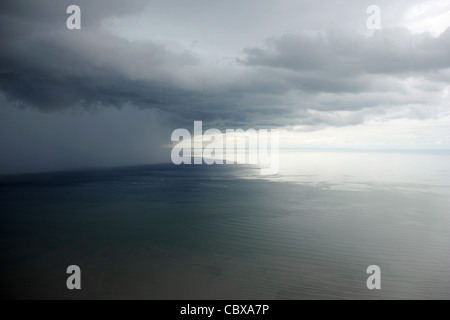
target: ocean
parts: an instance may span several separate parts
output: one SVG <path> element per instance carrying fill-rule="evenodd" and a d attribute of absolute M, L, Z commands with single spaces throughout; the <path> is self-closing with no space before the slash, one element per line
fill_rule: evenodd
<path fill-rule="evenodd" d="M 280 173 L 275 176 L 260 176 L 258 167 L 243 165 L 181 165 L 165 164 L 46 173 L 0 176 L 0 270 L 2 298 L 17 299 L 450 299 L 450 152 L 397 152 L 341 150 L 284 150 L 280 156 Z M 68 290 L 66 285 L 68 265 L 78 265 L 81 270 L 81 290 Z M 367 289 L 367 267 L 378 265 L 381 271 L 381 290 Z"/>

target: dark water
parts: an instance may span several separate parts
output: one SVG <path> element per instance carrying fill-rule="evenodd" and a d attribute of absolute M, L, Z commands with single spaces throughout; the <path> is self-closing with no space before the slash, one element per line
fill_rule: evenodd
<path fill-rule="evenodd" d="M 383 178 L 365 165 L 366 171 L 335 166 L 339 157 L 330 162 L 329 155 L 314 156 L 315 167 L 305 162 L 286 162 L 279 176 L 268 179 L 259 177 L 257 168 L 234 166 L 188 166 L 160 165 L 47 174 L 6 176 L 0 178 L 0 214 L 1 224 L 0 243 L 1 293 L 3 298 L 130 298 L 157 299 L 361 299 L 415 299 L 450 299 L 450 196 L 448 182 L 447 155 L 434 155 L 430 158 L 421 158 L 417 155 L 406 155 L 400 167 L 409 168 L 402 174 L 397 170 Z M 74 292 L 66 289 L 66 267 L 73 264 L 80 266 L 82 273 L 82 290 Z M 375 264 L 381 267 L 381 290 L 367 290 L 367 266 Z M 330 173 L 326 163 L 317 164 L 317 157 L 335 165 Z M 410 169 L 424 167 L 424 161 L 429 163 L 429 170 Z"/>

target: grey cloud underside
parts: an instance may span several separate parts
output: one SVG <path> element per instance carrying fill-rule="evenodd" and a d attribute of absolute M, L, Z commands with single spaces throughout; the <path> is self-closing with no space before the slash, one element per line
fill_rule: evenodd
<path fill-rule="evenodd" d="M 427 34 L 415 35 L 401 29 L 380 31 L 370 38 L 347 32 L 325 32 L 313 35 L 293 34 L 270 38 L 264 46 L 243 49 L 244 56 L 228 66 L 212 66 L 196 53 L 187 49 L 175 51 L 155 42 L 131 42 L 103 32 L 99 28 L 98 21 L 126 7 L 115 0 L 107 7 L 82 1 L 80 6 L 89 8 L 83 16 L 83 29 L 79 31 L 64 30 L 65 16 L 58 13 L 64 12 L 69 2 L 39 1 L 39 5 L 31 3 L 32 10 L 24 10 L 23 2 L 19 1 L 9 5 L 1 4 L 0 37 L 0 89 L 10 102 L 18 106 L 29 106 L 44 111 L 51 111 L 76 107 L 121 106 L 131 104 L 143 108 L 155 108 L 172 116 L 176 122 L 186 124 L 196 120 L 202 120 L 218 127 L 245 127 L 324 124 L 339 126 L 363 122 L 367 114 L 383 114 L 390 108 L 409 106 L 411 117 L 428 117 L 427 113 L 415 112 L 430 101 L 426 95 L 413 95 L 401 85 L 401 80 L 412 75 L 424 79 L 428 87 L 420 85 L 422 92 L 436 92 L 449 80 L 450 58 L 450 28 L 436 39 Z M 145 1 L 131 1 L 126 12 L 135 12 L 144 6 Z"/>
<path fill-rule="evenodd" d="M 304 34 L 296 35 L 286 35 L 268 40 L 266 49 L 256 48 L 246 49 L 247 57 L 245 63 L 252 66 L 263 66 L 314 73 L 323 72 L 329 75 L 353 76 L 363 74 L 397 74 L 413 72 L 431 72 L 441 69 L 450 68 L 450 57 L 448 53 L 450 46 L 450 28 L 438 38 L 434 38 L 427 34 L 414 35 L 405 29 L 393 29 L 384 31 L 379 31 L 369 38 L 354 34 L 341 34 L 334 32 L 312 36 Z"/>
<path fill-rule="evenodd" d="M 74 34 L 67 32 L 52 35 L 52 39 L 47 38 L 27 39 L 22 42 L 14 42 L 0 53 L 1 64 L 0 73 L 0 86 L 10 101 L 18 106 L 29 106 L 48 111 L 74 107 L 121 106 L 128 103 L 144 108 L 156 108 L 174 115 L 174 118 L 187 121 L 198 119 L 224 122 L 245 123 L 252 120 L 255 107 L 242 108 L 246 99 L 257 100 L 259 95 L 265 96 L 269 90 L 275 92 L 282 89 L 261 83 L 262 87 L 267 86 L 267 90 L 261 91 L 252 84 L 245 87 L 236 84 L 208 91 L 201 88 L 187 89 L 177 84 L 177 74 L 180 69 L 194 67 L 199 64 L 198 59 L 188 53 L 173 54 L 160 46 L 150 43 L 134 45 L 124 40 L 100 33 L 91 34 L 86 37 L 70 37 Z M 259 98 L 258 107 L 268 106 L 273 107 L 278 103 L 275 95 Z M 272 109 L 259 110 L 262 118 Z M 249 101 L 250 106 L 256 101 Z"/>

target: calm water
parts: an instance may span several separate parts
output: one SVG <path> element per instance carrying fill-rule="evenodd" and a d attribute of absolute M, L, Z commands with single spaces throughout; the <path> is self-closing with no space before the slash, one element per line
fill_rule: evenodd
<path fill-rule="evenodd" d="M 450 153 L 422 153 L 297 151 L 282 153 L 280 174 L 269 178 L 260 176 L 257 168 L 245 166 L 192 166 L 156 165 L 126 168 L 0 177 L 0 213 L 1 225 L 0 242 L 1 294 L 8 298 L 137 298 L 160 299 L 289 299 L 327 298 L 412 299 L 450 299 Z M 73 292 L 66 289 L 66 267 L 72 264 L 80 265 L 82 272 L 82 291 Z M 366 268 L 373 263 L 381 267 L 382 290 L 368 291 Z"/>

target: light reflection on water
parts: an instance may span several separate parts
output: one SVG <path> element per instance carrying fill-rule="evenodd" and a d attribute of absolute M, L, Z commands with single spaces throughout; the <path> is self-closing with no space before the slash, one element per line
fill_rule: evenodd
<path fill-rule="evenodd" d="M 291 182 L 316 186 L 327 186 L 333 188 L 354 190 L 372 188 L 385 188 L 398 189 L 415 187 L 420 188 L 450 188 L 450 152 L 387 152 L 365 151 L 353 151 L 349 150 L 333 151 L 322 150 L 316 151 L 292 150 L 282 150 L 280 154 L 280 169 L 278 174 L 273 176 L 260 176 L 257 171 L 253 171 L 247 178 L 264 179 L 274 181 Z"/>

